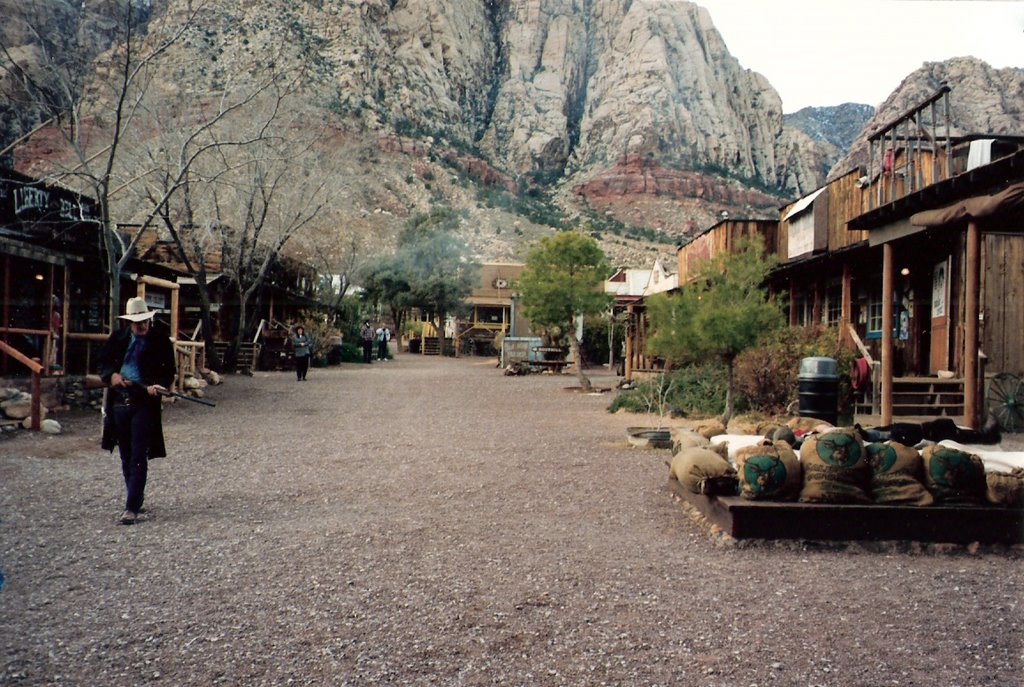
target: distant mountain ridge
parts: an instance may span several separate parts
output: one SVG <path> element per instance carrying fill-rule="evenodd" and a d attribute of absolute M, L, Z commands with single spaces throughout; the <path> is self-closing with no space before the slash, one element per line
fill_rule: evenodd
<path fill-rule="evenodd" d="M 816 189 L 846 156 L 848 144 L 863 132 L 870 107 L 855 104 L 809 109 L 783 116 L 780 96 L 763 76 L 741 66 L 730 54 L 706 10 L 691 2 L 672 0 L 327 0 L 303 3 L 219 0 L 204 7 L 201 23 L 169 49 L 151 87 L 169 98 L 207 100 L 270 54 L 281 65 L 307 63 L 314 73 L 302 118 L 323 124 L 340 162 L 328 182 L 339 200 L 337 212 L 343 226 L 372 228 L 373 241 L 387 242 L 404 219 L 442 203 L 462 212 L 468 242 L 482 259 L 521 259 L 530 240 L 567 226 L 587 225 L 617 265 L 643 265 L 672 254 L 675 241 L 711 226 L 724 210 L 733 216 L 772 217 L 780 204 Z M 13 114 L 0 127 L 0 145 L 40 121 L 9 79 L 0 78 L 0 112 Z M 85 7 L 56 0 L 38 0 L 56 33 L 72 35 L 81 28 Z M 0 23 L 0 37 L 29 69 L 38 55 L 31 35 L 7 21 Z M 964 111 L 990 98 L 970 90 L 976 85 L 1012 91 L 1020 76 L 1008 75 L 1004 81 L 966 79 L 961 92 Z M 48 147 L 44 138 L 18 150 L 18 168 L 31 173 L 45 171 Z M 109 0 L 98 5 L 109 21 L 91 21 L 103 39 L 128 0 Z M 186 0 L 152 3 L 154 15 L 183 15 Z M 0 13 L 13 17 L 19 0 L 0 0 Z M 1003 99 L 1002 108 L 1019 113 L 1019 104 Z M 886 116 L 904 99 L 889 99 Z M 97 56 L 106 48 L 98 39 Z"/>
<path fill-rule="evenodd" d="M 846 153 L 854 141 L 875 114 L 875 108 L 869 105 L 854 103 L 845 103 L 837 106 L 815 107 L 806 107 L 796 112 L 784 115 L 784 121 L 787 125 L 802 131 L 815 141 L 834 148 L 836 156 L 832 161 L 833 163 Z"/>

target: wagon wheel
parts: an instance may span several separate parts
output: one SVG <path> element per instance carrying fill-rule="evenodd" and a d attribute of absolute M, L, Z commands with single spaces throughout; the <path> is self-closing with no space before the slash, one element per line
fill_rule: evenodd
<path fill-rule="evenodd" d="M 1009 432 L 1019 432 L 1024 430 L 1024 382 L 1014 374 L 1006 373 L 1001 373 L 994 376 L 990 383 L 987 398 L 987 409 L 994 416 L 1002 430 Z"/>

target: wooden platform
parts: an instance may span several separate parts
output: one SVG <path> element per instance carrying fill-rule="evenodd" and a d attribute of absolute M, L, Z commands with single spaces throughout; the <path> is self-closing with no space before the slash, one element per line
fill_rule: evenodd
<path fill-rule="evenodd" d="M 676 480 L 669 477 L 670 489 L 684 501 L 697 509 L 711 522 L 736 539 L 802 539 L 822 541 L 851 540 L 867 540 L 937 542 L 965 544 L 976 542 L 987 544 L 1024 544 L 1024 509 L 1013 509 L 994 506 L 940 506 L 918 507 L 871 505 L 833 505 L 786 502 L 753 501 L 737 497 L 708 497 L 690 492 Z"/>

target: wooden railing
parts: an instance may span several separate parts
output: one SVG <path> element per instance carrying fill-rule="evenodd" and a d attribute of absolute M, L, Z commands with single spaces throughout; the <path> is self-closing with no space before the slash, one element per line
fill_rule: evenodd
<path fill-rule="evenodd" d="M 205 343 L 187 340 L 174 341 L 174 348 L 176 357 L 177 377 L 177 390 L 183 389 L 184 378 L 189 375 L 199 377 L 199 370 L 205 369 Z"/>
<path fill-rule="evenodd" d="M 872 414 L 879 414 L 881 411 L 880 402 L 881 398 L 881 388 L 880 362 L 874 361 L 867 348 L 857 333 L 855 327 L 851 324 L 847 324 L 847 333 L 861 355 L 869 364 L 871 372 L 871 396 Z"/>
<path fill-rule="evenodd" d="M 0 341 L 0 350 L 13 359 L 28 368 L 32 372 L 30 416 L 31 429 L 39 432 L 41 421 L 41 377 L 45 367 L 37 361 L 33 360 L 3 341 Z"/>

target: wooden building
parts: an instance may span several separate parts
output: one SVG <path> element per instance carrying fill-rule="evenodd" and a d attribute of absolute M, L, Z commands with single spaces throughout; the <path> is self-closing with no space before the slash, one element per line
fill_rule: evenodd
<path fill-rule="evenodd" d="M 734 248 L 742 237 L 757 234 L 764 238 L 766 249 L 780 261 L 770 278 L 770 290 L 786 299 L 790 326 L 821 324 L 836 328 L 840 340 L 857 349 L 873 374 L 859 409 L 877 414 L 887 423 L 895 416 L 939 414 L 963 417 L 964 425 L 977 426 L 984 413 L 985 380 L 1000 375 L 1022 375 L 1024 348 L 1020 342 L 1024 316 L 1019 297 L 1024 293 L 1024 269 L 1020 203 L 1024 147 L 1024 137 L 955 133 L 949 122 L 951 88 L 944 87 L 870 136 L 868 162 L 780 209 L 778 220 L 723 220 L 678 248 L 679 285 L 691 281 L 696 264 Z M 643 347 L 643 318 L 638 316 L 631 338 L 634 347 Z M 641 313 L 642 297 L 630 307 Z"/>
<path fill-rule="evenodd" d="M 458 338 L 461 344 L 472 342 L 472 350 L 481 354 L 495 354 L 500 347 L 500 340 L 506 336 L 532 336 L 529 324 L 522 315 L 517 303 L 515 287 L 525 268 L 523 263 L 485 263 L 480 266 L 477 285 L 465 300 L 470 312 L 466 321 L 458 321 Z M 463 349 L 462 344 L 456 350 Z"/>
<path fill-rule="evenodd" d="M 316 299 L 316 286 L 319 276 L 311 266 L 284 256 L 279 256 L 270 266 L 268 275 L 254 305 L 259 323 L 255 332 L 243 332 L 239 355 L 239 366 L 249 368 L 271 360 L 276 368 L 281 358 L 281 351 L 287 352 L 287 332 L 281 323 L 296 321 L 304 310 L 322 309 L 323 305 Z M 200 293 L 196 281 L 186 266 L 175 243 L 161 238 L 154 232 L 147 232 L 138 241 L 128 267 L 145 287 L 140 288 L 139 295 L 144 295 L 151 307 L 166 314 L 180 334 L 177 338 L 181 346 L 198 346 L 202 342 Z M 223 255 L 219 250 L 202 255 L 211 313 L 212 337 L 222 353 L 228 349 L 228 343 L 241 334 L 237 330 L 240 302 L 236 284 L 224 274 Z M 199 267 L 197 256 L 189 256 L 193 267 Z"/>
<path fill-rule="evenodd" d="M 40 366 L 43 375 L 58 375 L 66 372 L 85 373 L 94 362 L 91 342 L 106 338 L 108 311 L 108 288 L 106 274 L 102 267 L 100 222 L 96 202 L 67 189 L 37 180 L 8 169 L 0 169 L 0 308 L 2 312 L 0 339 L 5 355 L 0 356 L 0 377 L 30 375 L 30 368 L 18 356 L 33 360 Z"/>

